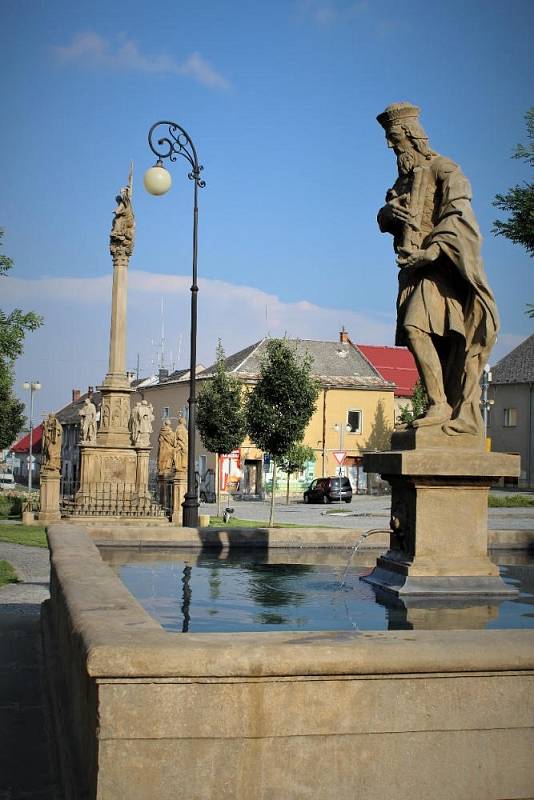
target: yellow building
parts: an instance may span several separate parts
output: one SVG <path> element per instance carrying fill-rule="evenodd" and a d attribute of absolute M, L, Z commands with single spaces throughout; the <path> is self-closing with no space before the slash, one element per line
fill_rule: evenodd
<path fill-rule="evenodd" d="M 341 474 L 348 475 L 355 489 L 362 485 L 363 475 L 361 467 L 363 451 L 387 448 L 389 435 L 394 423 L 394 384 L 385 380 L 350 340 L 346 331 L 341 331 L 338 341 L 291 340 L 298 356 L 311 356 L 313 374 L 321 385 L 315 411 L 306 431 L 303 442 L 315 451 L 315 462 L 306 470 L 303 480 L 308 481 L 315 477 Z M 260 496 L 269 474 L 269 463 L 251 441 L 245 440 L 240 448 L 220 463 L 221 486 L 234 490 L 238 483 L 240 495 Z M 174 427 L 179 414 L 187 412 L 187 400 L 189 393 L 189 373 L 185 370 L 170 375 L 165 382 L 145 388 L 144 395 L 154 407 L 155 421 L 151 444 L 155 460 L 160 422 L 169 417 Z M 247 386 L 253 386 L 259 378 L 260 361 L 267 339 L 263 339 L 226 359 L 224 368 Z M 196 448 L 197 466 L 201 481 L 205 484 L 215 469 L 215 455 L 207 452 L 197 434 Z M 197 393 L 201 393 L 203 382 L 212 378 L 216 369 L 214 365 L 197 374 Z M 344 461 L 339 453 L 346 453 Z"/>

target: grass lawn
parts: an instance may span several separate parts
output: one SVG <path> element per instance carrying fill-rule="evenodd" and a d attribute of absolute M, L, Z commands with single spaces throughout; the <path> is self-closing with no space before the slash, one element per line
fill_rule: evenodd
<path fill-rule="evenodd" d="M 225 523 L 222 517 L 210 517 L 209 527 L 215 527 L 222 528 L 226 527 L 231 528 L 264 528 L 268 527 L 268 520 L 261 521 L 240 519 L 234 517 L 230 517 L 229 521 Z M 310 527 L 292 523 L 277 523 L 275 520 L 274 527 L 277 528 L 295 528 Z M 328 527 L 326 526 L 318 526 L 314 525 L 313 527 Z"/>
<path fill-rule="evenodd" d="M 534 495 L 524 495 L 518 494 L 502 496 L 492 495 L 490 494 L 488 503 L 489 507 L 497 508 L 502 507 L 508 508 L 527 507 L 534 507 Z"/>
<path fill-rule="evenodd" d="M 18 582 L 18 577 L 12 566 L 8 562 L 4 560 L 0 560 L 0 587 L 6 584 L 10 583 L 14 583 Z"/>
<path fill-rule="evenodd" d="M 0 524 L 0 541 L 30 546 L 46 548 L 47 544 L 44 526 L 37 525 L 31 526 L 16 524 Z"/>

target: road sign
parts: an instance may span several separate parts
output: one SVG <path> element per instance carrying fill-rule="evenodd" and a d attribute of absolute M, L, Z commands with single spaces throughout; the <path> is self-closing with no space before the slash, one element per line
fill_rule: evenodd
<path fill-rule="evenodd" d="M 343 465 L 346 455 L 346 451 L 335 451 L 334 450 L 333 455 L 339 465 Z"/>

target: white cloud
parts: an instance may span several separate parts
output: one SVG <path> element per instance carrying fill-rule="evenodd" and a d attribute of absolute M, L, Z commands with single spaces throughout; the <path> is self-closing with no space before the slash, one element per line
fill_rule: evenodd
<path fill-rule="evenodd" d="M 157 55 L 147 55 L 141 52 L 137 43 L 125 36 L 120 36 L 115 44 L 94 32 L 77 33 L 70 44 L 63 46 L 57 46 L 52 49 L 60 61 L 66 63 L 78 62 L 84 65 L 106 69 L 130 71 L 158 74 L 173 74 L 191 78 L 209 88 L 225 90 L 230 87 L 229 82 L 219 73 L 197 52 L 193 52 L 181 63 L 173 57 L 165 54 Z"/>
<path fill-rule="evenodd" d="M 107 370 L 110 309 L 111 276 L 79 278 L 2 279 L 2 306 L 6 309 L 17 307 L 34 310 L 44 316 L 45 324 L 40 330 L 28 337 L 24 354 L 17 362 L 17 384 L 27 379 L 39 380 L 44 384 L 38 400 L 42 412 L 57 409 L 69 401 L 72 388 L 85 389 L 102 381 Z M 293 338 L 336 340 L 343 324 L 355 342 L 392 344 L 394 330 L 393 317 L 386 319 L 350 309 L 338 309 L 315 305 L 307 301 L 287 302 L 276 295 L 247 286 L 201 278 L 199 285 L 198 361 L 206 366 L 214 361 L 216 343 L 219 336 L 228 355 L 239 350 L 269 334 L 275 336 L 287 335 Z M 190 295 L 191 276 L 174 276 L 135 270 L 129 272 L 128 301 L 128 369 L 135 368 L 138 352 L 143 375 L 155 371 L 161 334 L 161 299 L 164 298 L 165 346 L 168 367 L 172 350 L 175 367 L 186 367 L 189 359 Z"/>
<path fill-rule="evenodd" d="M 368 7 L 367 0 L 358 0 L 355 2 L 344 2 L 341 0 L 330 0 L 328 3 L 323 0 L 301 0 L 299 4 L 300 10 L 302 15 L 309 18 L 319 26 L 324 27 L 340 22 L 345 22 L 355 18 L 367 11 Z"/>

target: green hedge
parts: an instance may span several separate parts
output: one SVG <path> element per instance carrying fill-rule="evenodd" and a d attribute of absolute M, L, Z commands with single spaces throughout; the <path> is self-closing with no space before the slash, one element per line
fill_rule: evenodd
<path fill-rule="evenodd" d="M 5 519 L 12 517 L 21 517 L 23 498 L 17 495 L 5 494 L 0 494 L 0 518 Z"/>

